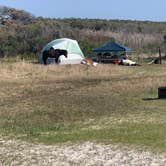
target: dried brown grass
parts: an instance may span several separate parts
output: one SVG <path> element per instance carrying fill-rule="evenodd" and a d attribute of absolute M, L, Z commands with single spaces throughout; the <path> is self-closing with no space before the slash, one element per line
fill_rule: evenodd
<path fill-rule="evenodd" d="M 0 93 L 1 97 L 6 96 L 17 94 L 24 89 L 32 87 L 32 90 L 39 87 L 48 88 L 52 88 L 47 86 L 47 84 L 51 86 L 51 82 L 56 82 L 58 81 L 64 83 L 64 87 L 66 84 L 65 82 L 76 84 L 87 82 L 85 84 L 89 81 L 89 86 L 91 90 L 96 91 L 100 93 L 106 91 L 111 90 L 115 91 L 115 89 L 122 92 L 129 91 L 140 90 L 144 89 L 144 90 L 160 86 L 164 86 L 166 81 L 165 77 L 166 73 L 165 69 L 165 65 L 160 66 L 158 65 L 146 65 L 139 67 L 126 67 L 122 66 L 110 65 L 111 64 L 105 65 L 101 64 L 96 67 L 94 67 L 83 65 L 51 65 L 45 66 L 37 64 L 34 64 L 23 61 L 19 62 L 13 63 L 1 63 L 0 67 L 1 87 L 3 87 Z"/>
<path fill-rule="evenodd" d="M 93 139 L 103 139 L 104 137 L 98 130 L 104 130 L 106 133 L 105 138 L 115 137 L 115 140 L 119 140 L 119 128 L 115 126 L 123 127 L 123 124 L 128 126 L 124 130 L 130 134 L 135 130 L 141 132 L 146 135 L 146 126 L 150 127 L 151 123 L 159 130 L 160 125 L 165 123 L 166 114 L 165 113 L 165 101 L 146 100 L 145 102 L 144 98 L 157 98 L 157 88 L 160 86 L 165 86 L 166 78 L 166 65 L 145 65 L 132 67 L 100 64 L 96 67 L 81 65 L 50 65 L 46 66 L 42 65 L 29 63 L 24 61 L 12 63 L 2 62 L 0 66 L 0 74 L 1 80 L 0 85 L 1 89 L 0 94 L 0 131 L 8 134 L 12 133 L 25 136 L 36 139 L 40 135 L 39 139 L 50 142 L 60 141 L 62 134 L 65 140 L 71 139 L 75 140 L 78 133 L 83 137 L 79 139 L 87 140 L 93 136 L 91 134 L 87 135 L 88 130 L 92 130 L 94 132 Z M 123 139 L 135 142 L 129 136 Z M 148 140 L 140 138 L 141 143 Z M 165 128 L 161 128 L 161 133 L 165 132 Z M 163 138 L 162 133 L 159 140 L 160 143 Z M 138 124 L 137 128 L 135 128 L 134 124 Z M 109 130 L 111 125 L 114 129 Z M 70 138 L 64 133 L 68 133 Z M 153 139 L 151 144 L 155 143 Z M 55 136 L 58 136 L 56 141 Z M 61 132 L 63 130 L 64 136 Z M 152 132 L 151 135 L 156 134 Z M 110 133 L 111 130 L 114 134 Z"/>

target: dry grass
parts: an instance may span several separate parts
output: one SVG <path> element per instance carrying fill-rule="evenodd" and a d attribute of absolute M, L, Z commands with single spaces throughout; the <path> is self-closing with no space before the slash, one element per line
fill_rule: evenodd
<path fill-rule="evenodd" d="M 13 63 L 2 62 L 0 66 L 1 87 L 0 96 L 0 130 L 3 135 L 14 135 L 18 138 L 23 138 L 50 143 L 67 141 L 88 140 L 108 141 L 141 144 L 159 148 L 166 147 L 165 138 L 166 128 L 161 126 L 165 123 L 166 117 L 165 108 L 166 104 L 164 100 L 154 100 L 157 96 L 157 87 L 165 85 L 166 79 L 166 74 L 165 65 L 147 65 L 136 67 L 129 67 L 110 65 L 99 65 L 96 67 L 92 67 L 81 65 L 69 65 L 59 66 L 53 65 L 45 66 L 22 61 Z M 149 130 L 152 126 L 155 130 Z M 139 136 L 142 133 L 143 137 Z"/>
<path fill-rule="evenodd" d="M 107 37 L 114 38 L 118 41 L 122 41 L 120 42 L 123 43 L 130 45 L 131 48 L 134 48 L 134 50 L 140 50 L 140 48 L 144 48 L 146 46 L 154 44 L 159 43 L 163 40 L 163 35 L 158 33 L 154 34 L 148 34 L 136 32 L 132 33 L 120 32 L 113 32 L 109 30 L 103 30 L 94 32 L 93 30 L 84 30 L 82 36 L 88 35 L 87 36 L 91 35 L 92 36 L 96 36 L 94 37 L 101 35 L 101 34 Z"/>

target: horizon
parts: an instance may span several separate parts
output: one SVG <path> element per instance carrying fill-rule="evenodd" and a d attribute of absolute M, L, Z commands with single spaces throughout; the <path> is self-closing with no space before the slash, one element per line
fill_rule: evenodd
<path fill-rule="evenodd" d="M 138 2 L 132 2 L 132 0 L 126 0 L 125 2 L 121 2 L 121 0 L 117 0 L 115 3 L 113 0 L 104 0 L 99 2 L 95 0 L 91 0 L 89 3 L 87 0 L 82 1 L 70 0 L 66 2 L 65 0 L 58 1 L 52 0 L 44 1 L 42 2 L 38 0 L 32 1 L 32 0 L 21 2 L 19 1 L 21 0 L 0 0 L 0 6 L 5 6 L 10 8 L 14 8 L 18 10 L 23 10 L 37 17 L 63 19 L 71 18 L 90 19 L 118 20 L 140 21 L 161 22 L 166 22 L 166 15 L 163 14 L 165 9 L 164 9 L 166 5 L 166 1 L 164 0 L 159 0 L 156 2 L 148 0 L 145 2 L 141 0 Z"/>

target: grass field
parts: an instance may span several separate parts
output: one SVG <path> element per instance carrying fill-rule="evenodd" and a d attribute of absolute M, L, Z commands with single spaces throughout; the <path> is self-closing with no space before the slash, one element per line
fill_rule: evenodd
<path fill-rule="evenodd" d="M 117 143 L 139 145 L 146 146 L 152 149 L 158 149 L 166 152 L 166 100 L 157 99 L 157 91 L 159 86 L 166 86 L 166 65 L 144 65 L 137 67 L 129 67 L 110 65 L 99 65 L 96 67 L 92 67 L 81 65 L 73 65 L 59 66 L 53 65 L 45 66 L 22 61 L 20 62 L 0 62 L 0 75 L 1 79 L 0 84 L 0 131 L 1 135 L 14 138 L 36 142 L 42 142 L 47 144 L 62 143 L 62 142 L 93 141 L 109 143 Z"/>

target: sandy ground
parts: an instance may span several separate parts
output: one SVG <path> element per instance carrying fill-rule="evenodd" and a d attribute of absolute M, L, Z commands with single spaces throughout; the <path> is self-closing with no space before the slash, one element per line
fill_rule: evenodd
<path fill-rule="evenodd" d="M 151 152 L 143 150 L 139 148 L 124 147 L 119 145 L 107 145 L 88 142 L 83 143 L 79 144 L 61 145 L 49 145 L 49 146 L 41 144 L 34 144 L 20 141 L 12 140 L 8 140 L 0 139 L 0 166 L 3 165 L 18 166 L 16 165 L 27 166 L 34 166 L 38 165 L 43 166 L 98 166 L 130 166 L 128 165 L 135 166 L 162 166 L 166 165 L 166 154 L 155 154 Z"/>

